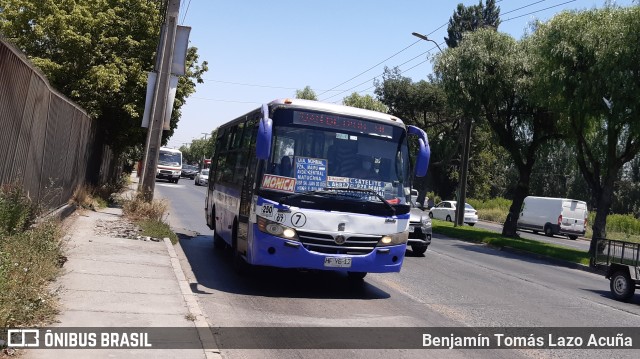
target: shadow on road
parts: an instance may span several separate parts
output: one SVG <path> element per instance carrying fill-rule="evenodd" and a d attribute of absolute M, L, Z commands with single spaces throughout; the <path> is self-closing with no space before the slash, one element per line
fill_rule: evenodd
<path fill-rule="evenodd" d="M 613 297 L 610 291 L 606 290 L 601 290 L 586 288 L 581 288 L 581 290 L 594 293 L 599 295 L 604 298 L 607 298 L 617 303 L 622 303 L 617 301 Z M 632 298 L 627 302 L 625 303 L 630 304 L 640 305 L 640 295 L 636 290 L 636 292 Z"/>
<path fill-rule="evenodd" d="M 388 293 L 373 285 L 368 283 L 366 279 L 363 283 L 349 281 L 346 275 L 338 272 L 310 271 L 261 267 L 254 267 L 248 273 L 241 275 L 234 270 L 231 250 L 214 250 L 212 236 L 195 235 L 188 233 L 177 233 L 182 248 L 197 280 L 197 284 L 203 287 L 243 295 L 275 297 L 351 299 L 385 299 L 391 297 Z M 196 284 L 191 284 L 193 293 L 205 293 L 198 289 Z"/>

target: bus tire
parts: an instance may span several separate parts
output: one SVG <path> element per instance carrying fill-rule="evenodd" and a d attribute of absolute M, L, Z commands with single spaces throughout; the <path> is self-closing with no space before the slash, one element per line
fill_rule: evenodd
<path fill-rule="evenodd" d="M 610 278 L 610 286 L 611 292 L 616 300 L 623 301 L 628 301 L 633 296 L 635 289 L 635 283 L 631 279 L 628 271 L 621 270 L 617 270 Z"/>
<path fill-rule="evenodd" d="M 211 220 L 214 233 L 213 234 L 213 245 L 214 249 L 219 250 L 225 249 L 226 245 L 226 243 L 223 238 L 219 235 L 216 226 L 215 208 L 213 208 L 211 212 Z"/>
<path fill-rule="evenodd" d="M 251 267 L 242 256 L 238 249 L 237 241 L 237 237 L 238 227 L 237 220 L 234 220 L 232 232 L 232 238 L 233 260 L 233 265 L 234 269 L 238 274 L 243 275 L 247 274 L 250 271 Z"/>
<path fill-rule="evenodd" d="M 359 282 L 363 280 L 367 274 L 367 272 L 353 272 L 349 271 L 348 273 L 347 271 L 348 279 L 351 281 Z"/>
<path fill-rule="evenodd" d="M 224 250 L 226 246 L 226 243 L 223 238 L 216 233 L 214 231 L 213 240 L 213 246 L 215 250 Z"/>

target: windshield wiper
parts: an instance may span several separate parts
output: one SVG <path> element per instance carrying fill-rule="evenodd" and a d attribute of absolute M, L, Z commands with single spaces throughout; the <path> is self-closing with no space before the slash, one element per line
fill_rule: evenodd
<path fill-rule="evenodd" d="M 374 190 L 372 189 L 366 189 L 350 187 L 345 187 L 341 188 L 332 188 L 330 189 L 336 190 L 340 190 L 357 192 L 366 193 L 374 195 L 383 203 L 384 203 L 387 208 L 391 210 L 393 214 L 396 214 L 395 209 L 384 197 Z"/>

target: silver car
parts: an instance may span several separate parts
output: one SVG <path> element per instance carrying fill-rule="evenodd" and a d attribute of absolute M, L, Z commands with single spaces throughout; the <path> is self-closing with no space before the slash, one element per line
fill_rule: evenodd
<path fill-rule="evenodd" d="M 208 184 L 209 170 L 210 169 L 203 169 L 203 170 L 197 173 L 194 180 L 194 184 L 197 186 L 206 185 Z"/>
<path fill-rule="evenodd" d="M 411 201 L 410 221 L 409 232 L 409 237 L 407 245 L 411 247 L 412 252 L 416 255 L 421 255 L 425 253 L 431 242 L 432 232 L 432 222 L 427 212 L 423 211 L 414 201 Z"/>

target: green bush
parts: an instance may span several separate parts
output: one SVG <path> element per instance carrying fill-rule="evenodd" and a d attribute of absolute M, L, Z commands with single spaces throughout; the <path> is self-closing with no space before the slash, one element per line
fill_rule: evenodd
<path fill-rule="evenodd" d="M 505 223 L 508 212 L 500 209 L 494 209 L 496 208 L 492 209 L 482 209 L 478 210 L 478 215 L 479 219 L 489 221 L 501 223 Z"/>
<path fill-rule="evenodd" d="M 59 272 L 63 258 L 60 244 L 61 232 L 59 224 L 49 221 L 40 224 L 36 227 L 27 231 L 4 237 L 0 242 L 0 326 L 11 327 L 38 325 L 51 319 L 55 313 L 56 308 L 54 299 L 48 288 L 49 282 L 55 278 Z"/>
<path fill-rule="evenodd" d="M 613 214 L 607 216 L 607 223 L 606 227 L 608 232 L 620 232 L 635 235 L 640 235 L 640 220 L 636 219 L 633 215 L 629 214 L 622 215 L 620 214 Z"/>
<path fill-rule="evenodd" d="M 33 225 L 38 214 L 37 205 L 32 201 L 20 186 L 12 184 L 4 184 L 0 189 L 0 238 L 11 235 L 23 232 Z"/>
<path fill-rule="evenodd" d="M 433 200 L 433 203 L 437 205 L 439 203 L 442 201 L 440 196 L 437 195 L 433 192 L 428 192 L 426 195 L 426 196 L 428 199 Z M 425 207 L 427 205 L 426 201 L 425 203 Z"/>
<path fill-rule="evenodd" d="M 498 209 L 505 212 L 505 217 L 509 210 L 512 203 L 512 201 L 504 198 L 499 197 L 494 199 L 484 200 L 478 200 L 470 198 L 467 199 L 467 203 L 468 203 L 476 209 L 479 210 L 484 210 L 489 209 L 491 210 Z"/>

